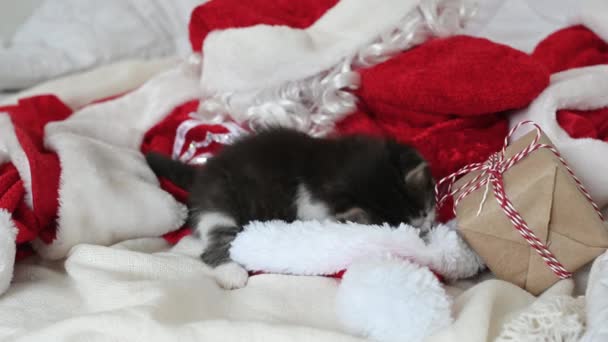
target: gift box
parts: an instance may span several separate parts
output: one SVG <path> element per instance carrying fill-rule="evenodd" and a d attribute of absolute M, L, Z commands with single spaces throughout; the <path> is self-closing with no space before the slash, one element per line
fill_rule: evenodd
<path fill-rule="evenodd" d="M 460 232 L 473 249 L 478 253 L 493 273 L 499 278 L 513 283 L 537 296 L 560 279 L 571 277 L 572 273 L 604 252 L 608 246 L 608 229 L 599 210 L 566 162 L 536 124 L 524 122 L 513 129 L 509 136 L 523 125 L 530 124 L 534 126 L 533 131 L 509 145 L 507 137 L 503 150 L 491 155 L 487 162 L 470 165 L 438 182 L 437 192 L 439 205 L 452 196 Z"/>

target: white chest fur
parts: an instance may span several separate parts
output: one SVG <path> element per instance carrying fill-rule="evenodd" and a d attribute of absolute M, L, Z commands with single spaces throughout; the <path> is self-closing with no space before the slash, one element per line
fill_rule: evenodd
<path fill-rule="evenodd" d="M 327 205 L 321 201 L 317 200 L 313 198 L 310 192 L 304 184 L 300 184 L 296 196 L 295 200 L 295 204 L 297 209 L 297 218 L 301 220 L 322 220 L 326 219 L 330 217 L 330 213 L 329 209 Z"/>

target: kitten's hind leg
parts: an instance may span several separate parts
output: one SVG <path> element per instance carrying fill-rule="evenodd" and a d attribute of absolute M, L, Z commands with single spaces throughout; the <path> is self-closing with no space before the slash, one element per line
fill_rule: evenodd
<path fill-rule="evenodd" d="M 196 227 L 196 232 L 202 240 L 206 242 L 205 248 L 200 258 L 208 265 L 214 269 L 213 273 L 216 280 L 220 286 L 226 289 L 233 289 L 240 288 L 246 285 L 248 278 L 248 273 L 243 267 L 231 260 L 229 252 L 231 244 L 242 228 L 237 225 L 234 219 L 222 213 L 216 212 L 210 212 L 199 215 Z"/>

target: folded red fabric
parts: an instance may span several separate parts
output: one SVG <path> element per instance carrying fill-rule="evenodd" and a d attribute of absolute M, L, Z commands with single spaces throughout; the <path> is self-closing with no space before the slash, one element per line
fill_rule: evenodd
<path fill-rule="evenodd" d="M 362 85 L 358 93 L 360 97 L 374 113 L 380 113 L 384 116 L 398 117 L 411 122 L 413 126 L 443 121 L 445 117 L 434 117 L 429 114 L 438 114 L 462 116 L 484 115 L 524 107 L 536 97 L 549 83 L 549 74 L 541 64 L 523 52 L 485 39 L 465 36 L 456 36 L 448 38 L 434 40 L 399 55 L 382 64 L 361 71 Z"/>
<path fill-rule="evenodd" d="M 194 51 L 200 52 L 206 35 L 213 30 L 248 27 L 260 24 L 289 26 L 293 28 L 305 28 L 311 25 L 329 9 L 336 4 L 339 0 L 300 0 L 296 1 L 290 0 L 250 0 L 246 1 L 238 0 L 213 0 L 198 7 L 192 12 L 189 28 L 189 38 Z"/>
<path fill-rule="evenodd" d="M 200 101 L 193 100 L 185 103 L 173 109 L 173 111 L 149 130 L 145 134 L 140 148 L 143 153 L 154 152 L 163 154 L 169 156 L 171 156 L 177 129 L 182 122 L 188 119 L 191 113 L 196 112 L 199 102 Z M 200 129 L 196 129 L 190 132 L 200 134 Z"/>
<path fill-rule="evenodd" d="M 60 163 L 57 155 L 46 150 L 43 143 L 44 129 L 45 125 L 54 121 L 65 120 L 73 111 L 53 95 L 32 97 L 20 100 L 16 105 L 0 107 L 0 112 L 10 117 L 18 143 L 23 150 L 29 170 L 21 170 L 29 173 L 31 185 L 32 207 L 27 204 L 25 198 L 25 184 L 13 163 L 7 163 L 0 167 L 0 207 L 12 214 L 12 219 L 18 231 L 16 242 L 22 248 L 29 250 L 24 244 L 39 236 L 42 240 L 54 238 L 55 222 L 58 205 L 58 196 L 60 168 Z M 18 257 L 27 254 L 18 252 Z"/>
<path fill-rule="evenodd" d="M 385 136 L 386 132 L 380 126 L 370 115 L 363 111 L 361 110 L 349 115 L 345 118 L 337 123 L 334 131 L 331 135 L 341 135 L 362 134 L 374 136 Z"/>
<path fill-rule="evenodd" d="M 542 63 L 553 73 L 579 67 L 608 63 L 608 44 L 593 32 L 584 26 L 578 25 L 557 31 L 550 35 L 538 44 L 532 55 L 536 60 Z"/>
<path fill-rule="evenodd" d="M 558 111 L 557 118 L 559 124 L 572 138 L 589 138 L 602 140 L 608 142 L 608 108 L 603 108 L 603 109 L 588 111 L 564 110 Z"/>

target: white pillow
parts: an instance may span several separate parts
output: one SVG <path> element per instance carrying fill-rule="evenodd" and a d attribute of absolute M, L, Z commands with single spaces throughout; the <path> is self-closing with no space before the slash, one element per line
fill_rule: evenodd
<path fill-rule="evenodd" d="M 192 9 L 206 0 L 107 0 L 103 1 L 91 0 L 45 0 L 7 42 L 4 48 L 0 48 L 0 89 L 21 89 L 55 77 L 124 59 L 156 57 L 185 53 L 189 50 L 187 28 Z"/>

